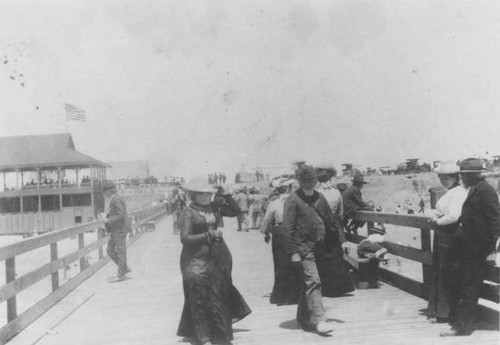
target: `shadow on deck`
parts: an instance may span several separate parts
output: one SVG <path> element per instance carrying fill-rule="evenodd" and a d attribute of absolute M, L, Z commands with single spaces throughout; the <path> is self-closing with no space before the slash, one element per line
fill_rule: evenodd
<path fill-rule="evenodd" d="M 181 245 L 177 236 L 173 235 L 171 218 L 167 217 L 157 225 L 156 231 L 146 233 L 128 250 L 128 258 L 132 271 L 128 280 L 120 283 L 108 283 L 107 278 L 115 274 L 117 268 L 112 262 L 106 265 L 21 333 L 8 343 L 14 345 L 45 344 L 56 345 L 79 344 L 84 345 L 101 344 L 132 345 L 191 344 L 186 340 L 175 335 L 183 304 L 182 281 L 179 266 Z M 380 289 L 357 290 L 343 297 L 324 299 L 327 315 L 336 327 L 331 337 L 322 337 L 298 329 L 295 319 L 296 306 L 277 307 L 268 303 L 273 280 L 272 255 L 270 245 L 265 244 L 261 234 L 256 231 L 244 233 L 233 231 L 236 227 L 232 219 L 227 219 L 224 235 L 233 255 L 233 280 L 252 310 L 252 314 L 234 325 L 234 344 L 426 344 L 498 344 L 499 338 L 498 330 L 481 330 L 474 332 L 472 336 L 451 339 L 439 337 L 439 332 L 448 328 L 446 324 L 435 323 L 424 316 L 421 311 L 428 305 L 426 301 L 383 283 Z"/>

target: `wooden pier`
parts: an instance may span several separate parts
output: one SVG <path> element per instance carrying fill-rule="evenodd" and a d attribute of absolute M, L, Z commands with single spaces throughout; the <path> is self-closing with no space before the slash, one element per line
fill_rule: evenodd
<path fill-rule="evenodd" d="M 128 258 L 132 271 L 128 280 L 118 283 L 108 283 L 107 278 L 116 274 L 116 265 L 108 263 L 37 320 L 10 341 L 11 345 L 32 345 L 36 344 L 59 345 L 112 345 L 153 345 L 190 344 L 189 340 L 177 337 L 176 332 L 183 304 L 182 281 L 179 266 L 181 246 L 178 236 L 173 234 L 171 217 L 167 217 L 157 224 L 155 232 L 146 232 L 129 248 Z M 224 236 L 233 255 L 233 281 L 253 311 L 247 318 L 234 325 L 234 345 L 253 344 L 448 344 L 499 344 L 499 329 L 480 329 L 468 337 L 440 338 L 438 333 L 448 328 L 447 324 L 440 324 L 426 318 L 421 312 L 427 305 L 426 301 L 385 283 L 378 289 L 357 290 L 345 296 L 336 298 L 324 298 L 327 316 L 334 324 L 335 329 L 331 337 L 323 337 L 300 330 L 295 321 L 296 306 L 276 306 L 268 303 L 273 281 L 271 245 L 264 243 L 262 234 L 255 230 L 248 232 L 235 232 L 236 225 L 233 219 L 225 219 Z"/>

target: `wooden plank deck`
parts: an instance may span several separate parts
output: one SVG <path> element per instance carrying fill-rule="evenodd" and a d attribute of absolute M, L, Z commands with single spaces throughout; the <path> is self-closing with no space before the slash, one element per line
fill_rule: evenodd
<path fill-rule="evenodd" d="M 157 225 L 156 231 L 147 233 L 129 248 L 128 257 L 132 272 L 128 281 L 113 284 L 107 282 L 107 278 L 115 273 L 116 265 L 109 263 L 9 343 L 15 345 L 47 344 L 52 345 L 105 345 L 141 345 L 190 344 L 185 340 L 175 335 L 183 303 L 182 280 L 179 268 L 179 261 L 181 246 L 179 239 L 172 233 L 171 218 L 167 217 Z M 425 301 L 384 283 L 380 289 L 357 290 L 349 296 L 324 299 L 327 315 L 336 326 L 331 337 L 322 337 L 298 329 L 295 320 L 296 306 L 277 307 L 268 303 L 273 281 L 272 257 L 270 245 L 265 244 L 262 235 L 256 231 L 236 232 L 234 219 L 225 219 L 224 235 L 233 255 L 233 281 L 252 309 L 252 314 L 234 325 L 235 337 L 233 344 L 432 344 L 499 344 L 499 331 L 486 330 L 476 331 L 471 337 L 449 338 L 439 338 L 439 332 L 448 328 L 445 324 L 432 323 L 418 312 L 427 306 Z"/>

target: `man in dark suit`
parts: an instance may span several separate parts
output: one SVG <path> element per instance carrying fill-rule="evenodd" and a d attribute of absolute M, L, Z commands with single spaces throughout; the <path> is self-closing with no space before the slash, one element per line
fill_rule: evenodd
<path fill-rule="evenodd" d="M 107 247 L 107 253 L 110 257 L 118 266 L 117 276 L 112 278 L 109 282 L 119 282 L 125 280 L 125 275 L 130 272 L 130 268 L 127 266 L 126 253 L 126 236 L 127 234 L 126 227 L 128 220 L 127 210 L 125 201 L 117 192 L 115 184 L 111 181 L 105 181 L 103 189 L 103 193 L 107 198 L 111 198 L 109 207 L 109 211 L 105 220 L 106 229 L 110 236 Z"/>
<path fill-rule="evenodd" d="M 325 197 L 314 189 L 318 181 L 316 173 L 313 167 L 304 164 L 297 173 L 300 187 L 297 191 L 291 194 L 285 201 L 284 208 L 283 223 L 285 230 L 285 237 L 286 251 L 290 256 L 292 262 L 300 267 L 302 284 L 299 299 L 297 313 L 297 320 L 304 330 L 314 331 L 321 335 L 327 335 L 333 331 L 332 326 L 326 322 L 326 317 L 322 299 L 322 287 L 315 256 L 314 247 L 326 241 L 328 222 L 333 221 L 332 212 Z"/>
<path fill-rule="evenodd" d="M 460 174 L 464 187 L 468 189 L 468 195 L 462 207 L 460 226 L 452 236 L 452 241 L 446 259 L 448 268 L 445 277 L 445 288 L 450 308 L 449 316 L 451 329 L 440 334 L 443 336 L 457 336 L 470 335 L 474 329 L 474 318 L 480 291 L 486 272 L 487 264 L 486 259 L 489 254 L 495 250 L 495 240 L 500 234 L 500 208 L 497 194 L 480 173 L 485 170 L 482 165 L 482 160 L 470 158 L 460 162 Z"/>
<path fill-rule="evenodd" d="M 360 172 L 356 172 L 352 179 L 353 183 L 342 195 L 343 199 L 344 211 L 344 225 L 347 231 L 353 233 L 357 233 L 357 229 L 364 226 L 365 222 L 357 220 L 352 219 L 356 211 L 373 211 L 374 205 L 363 201 L 362 196 L 361 189 L 366 182 L 364 180 L 364 176 Z"/>

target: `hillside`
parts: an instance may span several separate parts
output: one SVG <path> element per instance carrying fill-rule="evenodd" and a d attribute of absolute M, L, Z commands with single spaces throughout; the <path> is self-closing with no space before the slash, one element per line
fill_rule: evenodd
<path fill-rule="evenodd" d="M 372 200 L 377 207 L 382 207 L 383 212 L 394 212 L 398 204 L 405 211 L 407 207 L 411 207 L 416 213 L 418 212 L 420 199 L 424 199 L 426 209 L 430 207 L 430 197 L 429 188 L 440 186 L 440 183 L 436 173 L 431 172 L 425 173 L 404 175 L 374 176 L 367 176 L 365 179 L 367 183 L 362 190 L 364 200 Z M 334 179 L 334 183 L 347 183 L 348 187 L 352 183 L 350 177 L 338 177 Z M 499 177 L 488 177 L 487 180 L 496 190 L 499 184 Z"/>

